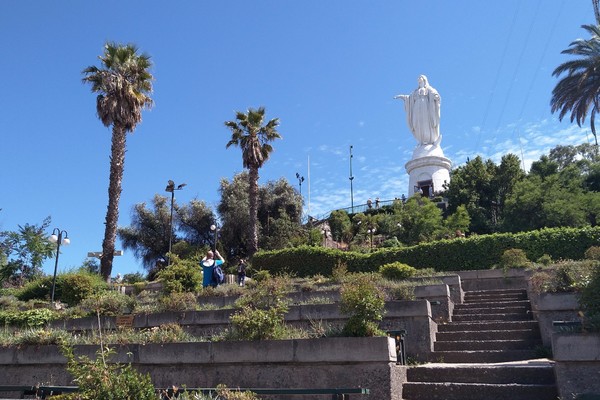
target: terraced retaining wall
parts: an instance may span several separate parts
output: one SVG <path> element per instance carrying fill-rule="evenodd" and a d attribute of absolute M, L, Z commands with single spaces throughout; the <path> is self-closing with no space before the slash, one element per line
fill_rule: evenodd
<path fill-rule="evenodd" d="M 395 341 L 391 338 L 376 337 L 372 338 L 332 338 L 270 341 L 160 344 L 119 346 L 113 362 L 130 363 L 139 371 L 149 373 L 156 387 L 169 387 L 173 385 L 192 387 L 216 387 L 219 383 L 231 387 L 300 388 L 318 388 L 361 387 L 370 389 L 370 395 L 364 399 L 398 400 L 402 398 L 401 387 L 406 378 L 406 367 L 396 365 Z M 56 346 L 25 346 L 21 348 L 0 348 L 0 385 L 32 385 L 36 384 L 59 385 L 72 385 L 71 378 L 65 370 L 66 360 Z M 76 346 L 75 353 L 94 358 L 98 346 Z M 330 400 L 331 395 L 314 397 L 293 396 L 293 400 L 306 399 Z M 363 398 L 359 395 L 352 395 L 358 399 Z M 278 395 L 277 400 L 286 397 Z"/>
<path fill-rule="evenodd" d="M 555 373 L 560 399 L 571 399 L 581 394 L 595 394 L 596 398 L 600 397 L 600 333 L 593 334 L 554 334 L 552 337 L 552 347 L 555 364 Z"/>

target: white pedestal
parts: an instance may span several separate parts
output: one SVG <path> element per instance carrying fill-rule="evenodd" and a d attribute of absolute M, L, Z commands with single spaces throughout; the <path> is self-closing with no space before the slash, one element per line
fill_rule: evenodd
<path fill-rule="evenodd" d="M 442 149 L 438 146 L 429 144 L 416 147 L 413 153 L 413 157 L 405 166 L 406 170 L 409 175 L 409 185 L 408 192 L 410 196 L 425 187 L 429 187 L 426 194 L 431 195 L 444 190 L 443 184 L 450 182 L 450 177 L 451 161 L 444 156 Z"/>

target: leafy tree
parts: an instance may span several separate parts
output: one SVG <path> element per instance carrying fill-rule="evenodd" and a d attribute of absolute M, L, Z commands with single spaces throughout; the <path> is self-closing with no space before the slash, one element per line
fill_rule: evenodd
<path fill-rule="evenodd" d="M 442 211 L 437 205 L 427 198 L 417 194 L 410 197 L 406 202 L 402 216 L 402 230 L 399 238 L 402 242 L 410 245 L 433 240 L 443 235 L 443 224 Z"/>
<path fill-rule="evenodd" d="M 596 148 L 598 144 L 595 126 L 595 116 L 600 110 L 600 25 L 581 25 L 591 35 L 590 39 L 577 39 L 570 44 L 568 49 L 562 51 L 562 54 L 567 54 L 578 57 L 559 65 L 553 72 L 553 76 L 558 77 L 566 73 L 560 80 L 552 91 L 551 106 L 552 113 L 559 111 L 559 120 L 569 113 L 571 122 L 576 121 L 579 127 L 584 123 L 589 111 L 590 117 L 590 127 L 595 140 Z"/>
<path fill-rule="evenodd" d="M 328 220 L 329 226 L 331 230 L 332 239 L 338 242 L 349 242 L 352 237 L 352 225 L 349 214 L 344 210 L 334 210 L 330 215 Z"/>
<path fill-rule="evenodd" d="M 26 282 L 38 277 L 42 274 L 41 268 L 44 261 L 54 255 L 55 245 L 49 242 L 45 231 L 50 225 L 51 221 L 50 217 L 46 217 L 40 225 L 34 225 L 26 224 L 23 226 L 18 226 L 18 231 L 6 231 L 0 232 L 0 249 L 3 261 L 0 265 L 0 282 L 12 285 L 21 286 Z"/>
<path fill-rule="evenodd" d="M 124 249 L 132 250 L 135 257 L 141 260 L 144 268 L 153 274 L 163 264 L 157 261 L 166 259 L 169 248 L 170 228 L 170 205 L 167 197 L 156 194 L 152 201 L 153 205 L 152 209 L 148 209 L 145 203 L 136 204 L 132 209 L 130 226 L 118 228 L 118 234 L 123 244 Z M 198 252 L 201 247 L 209 245 L 212 239 L 210 227 L 215 218 L 213 213 L 203 201 L 193 200 L 188 204 L 180 206 L 174 202 L 173 207 L 176 212 L 173 218 L 173 241 L 172 252 L 186 258 Z"/>
<path fill-rule="evenodd" d="M 229 256 L 244 258 L 248 256 L 247 250 L 247 227 L 249 223 L 249 207 L 248 188 L 249 184 L 247 171 L 234 176 L 231 182 L 224 178 L 221 181 L 219 190 L 221 195 L 221 199 L 217 207 L 222 226 L 220 232 L 220 238 L 225 248 L 225 253 Z"/>
<path fill-rule="evenodd" d="M 121 45 L 114 43 L 107 43 L 104 48 L 104 53 L 99 57 L 102 67 L 90 66 L 83 70 L 84 77 L 82 82 L 91 84 L 91 92 L 98 93 L 97 100 L 97 114 L 102 123 L 107 127 L 112 126 L 112 137 L 107 212 L 105 222 L 105 233 L 102 246 L 101 273 L 104 279 L 108 281 L 112 270 L 119 212 L 119 203 L 122 187 L 126 146 L 126 132 L 133 132 L 142 119 L 142 109 L 152 107 L 153 102 L 151 98 L 153 76 L 148 72 L 152 64 L 148 55 L 138 53 L 137 47 L 131 44 Z"/>
<path fill-rule="evenodd" d="M 248 113 L 236 112 L 236 121 L 226 121 L 224 125 L 231 130 L 232 134 L 230 141 L 226 145 L 227 149 L 232 145 L 241 147 L 243 166 L 249 170 L 248 178 L 249 186 L 248 190 L 249 206 L 249 222 L 247 230 L 247 251 L 250 256 L 255 253 L 258 249 L 257 210 L 258 212 L 258 188 L 259 170 L 268 159 L 273 149 L 269 143 L 281 137 L 277 130 L 279 123 L 277 118 L 269 120 L 265 125 L 265 110 L 263 106 L 257 109 L 248 108 Z"/>
<path fill-rule="evenodd" d="M 457 208 L 456 212 L 448 216 L 444 221 L 444 225 L 447 229 L 451 236 L 458 231 L 465 233 L 469 231 L 470 219 L 466 206 L 462 205 Z"/>

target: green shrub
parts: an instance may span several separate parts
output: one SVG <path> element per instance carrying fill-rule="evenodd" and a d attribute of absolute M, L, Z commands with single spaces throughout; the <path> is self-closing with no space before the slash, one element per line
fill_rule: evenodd
<path fill-rule="evenodd" d="M 271 280 L 272 278 L 271 273 L 267 270 L 260 270 L 253 274 L 252 279 L 259 283 Z"/>
<path fill-rule="evenodd" d="M 72 347 L 63 344 L 62 352 L 67 360 L 67 370 L 73 377 L 79 388 L 79 395 L 82 400 L 156 400 L 155 392 L 149 374 L 142 374 L 136 371 L 130 364 L 126 365 L 106 362 L 115 352 L 111 349 L 101 347 L 97 352 L 95 361 L 85 356 L 75 356 Z"/>
<path fill-rule="evenodd" d="M 490 235 L 480 235 L 464 238 L 441 240 L 409 247 L 384 249 L 368 254 L 318 247 L 303 246 L 271 251 L 259 251 L 252 258 L 253 266 L 258 269 L 269 270 L 273 275 L 286 270 L 295 273 L 299 278 L 320 274 L 331 276 L 333 268 L 340 262 L 345 263 L 349 272 L 375 272 L 382 265 L 393 262 L 401 262 L 418 269 L 433 268 L 438 271 L 470 270 L 487 269 L 498 264 L 504 251 L 513 248 L 523 249 L 530 260 L 536 260 L 547 253 L 552 259 L 583 259 L 586 249 L 600 242 L 600 226 L 580 228 L 548 228 L 536 231 L 517 233 L 498 233 Z"/>
<path fill-rule="evenodd" d="M 245 294 L 236 301 L 236 305 L 239 309 L 229 318 L 233 329 L 230 336 L 232 339 L 251 340 L 259 340 L 280 339 L 285 331 L 284 317 L 288 310 L 287 297 L 289 290 L 286 277 L 275 277 L 268 280 L 264 281 L 252 288 L 248 288 Z"/>
<path fill-rule="evenodd" d="M 29 282 L 21 289 L 16 293 L 16 297 L 21 301 L 38 300 L 50 300 L 50 297 L 53 277 L 49 276 L 50 277 L 43 277 Z"/>
<path fill-rule="evenodd" d="M 579 303 L 583 310 L 584 314 L 584 327 L 587 331 L 600 332 L 600 263 L 595 260 L 593 270 L 589 282 L 582 291 L 580 296 Z"/>
<path fill-rule="evenodd" d="M 395 262 L 382 265 L 379 269 L 379 273 L 385 278 L 391 280 L 402 280 L 414 276 L 417 271 L 416 269 L 408 265 L 399 262 Z"/>
<path fill-rule="evenodd" d="M 584 256 L 587 259 L 600 261 L 600 246 L 591 246 L 585 251 Z"/>
<path fill-rule="evenodd" d="M 505 270 L 513 268 L 526 268 L 531 264 L 524 250 L 518 248 L 514 248 L 505 250 L 501 256 L 499 265 Z"/>
<path fill-rule="evenodd" d="M 163 311 L 179 312 L 193 310 L 197 309 L 198 303 L 197 298 L 194 293 L 184 292 L 174 292 L 169 295 L 162 296 L 159 301 L 160 303 L 160 309 Z"/>
<path fill-rule="evenodd" d="M 171 257 L 171 264 L 157 273 L 157 278 L 161 280 L 163 284 L 163 290 L 165 294 L 189 292 L 197 292 L 200 290 L 202 282 L 202 274 L 198 265 L 195 260 L 190 259 L 182 260 L 174 254 Z"/>
<path fill-rule="evenodd" d="M 372 276 L 368 274 L 357 274 L 352 276 L 349 280 L 342 285 L 340 293 L 341 297 L 340 304 L 340 309 L 343 314 L 350 315 L 343 329 L 343 334 L 347 336 L 373 336 L 382 334 L 377 325 L 383 318 L 385 307 L 385 301 L 382 294 L 375 284 Z"/>
<path fill-rule="evenodd" d="M 45 326 L 49 322 L 57 318 L 56 312 L 45 308 L 41 308 L 39 309 L 35 309 L 23 311 L 14 310 L 10 311 L 0 311 L 0 325 L 6 325 L 30 328 L 35 328 Z"/>
<path fill-rule="evenodd" d="M 140 282 L 144 282 L 145 280 L 144 275 L 139 272 L 135 272 L 137 273 L 128 273 L 123 275 L 123 283 L 130 284 L 135 284 Z"/>
<path fill-rule="evenodd" d="M 532 275 L 530 283 L 534 292 L 538 293 L 551 292 L 549 293 L 560 292 L 576 292 L 580 291 L 587 286 L 590 281 L 592 273 L 596 265 L 596 261 L 584 260 L 582 261 L 565 261 L 558 263 L 552 268 L 537 272 Z"/>
<path fill-rule="evenodd" d="M 551 256 L 547 254 L 543 254 L 542 256 L 538 258 L 536 262 L 541 265 L 546 266 L 550 265 L 552 262 L 552 258 Z"/>
<path fill-rule="evenodd" d="M 106 291 L 92 295 L 82 301 L 79 306 L 83 309 L 86 315 L 95 315 L 98 313 L 105 316 L 114 316 L 129 312 L 131 312 L 135 307 L 136 302 L 134 298 L 119 292 L 111 290 L 112 291 Z"/>
<path fill-rule="evenodd" d="M 70 339 L 71 335 L 67 332 L 63 330 L 47 329 L 28 329 L 17 333 L 12 344 L 13 346 L 26 345 L 61 345 Z"/>
<path fill-rule="evenodd" d="M 82 271 L 81 271 L 57 275 L 55 294 L 55 299 L 65 303 L 70 306 L 74 306 L 78 304 L 84 299 L 94 294 L 107 290 L 108 287 L 106 283 L 100 275 Z"/>

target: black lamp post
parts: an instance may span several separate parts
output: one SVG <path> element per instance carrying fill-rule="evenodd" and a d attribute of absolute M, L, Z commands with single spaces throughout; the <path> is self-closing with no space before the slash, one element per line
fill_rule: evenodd
<path fill-rule="evenodd" d="M 173 219 L 174 197 L 174 190 L 182 190 L 186 185 L 185 183 L 181 184 L 176 187 L 174 181 L 168 179 L 168 184 L 165 189 L 166 192 L 171 192 L 170 220 L 169 225 L 170 227 L 169 244 L 169 253 L 171 253 L 172 248 L 173 226 Z M 170 257 L 168 257 L 168 265 L 170 265 Z"/>
<path fill-rule="evenodd" d="M 55 263 L 52 285 L 51 298 L 51 303 L 54 307 L 55 290 L 57 270 L 58 263 L 60 251 L 60 245 L 66 245 L 70 244 L 70 240 L 68 237 L 67 231 L 58 228 L 54 228 L 52 234 L 49 239 L 51 243 L 56 243 L 57 245 Z"/>
<path fill-rule="evenodd" d="M 373 249 L 373 234 L 375 233 L 376 229 L 373 227 L 372 227 L 367 230 L 367 234 L 368 232 L 370 236 L 370 250 L 372 253 Z"/>
<path fill-rule="evenodd" d="M 349 181 L 350 179 L 351 197 L 351 205 L 352 213 L 354 213 L 353 202 L 353 180 L 354 178 L 352 172 L 352 159 L 353 157 L 352 152 L 353 147 L 351 144 L 349 149 L 350 153 L 349 161 L 350 165 L 350 174 Z"/>
<path fill-rule="evenodd" d="M 218 235 L 218 225 L 215 223 L 210 226 L 210 230 L 214 232 L 213 251 L 215 254 L 215 258 L 216 256 L 216 250 Z"/>
<path fill-rule="evenodd" d="M 299 187 L 299 191 L 301 196 L 302 194 L 302 189 L 301 191 L 302 186 L 302 182 L 303 182 L 305 178 L 298 173 L 296 173 L 296 178 L 298 179 Z"/>

